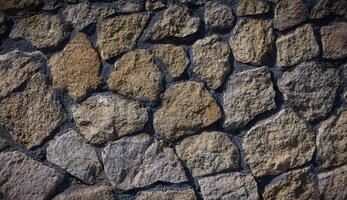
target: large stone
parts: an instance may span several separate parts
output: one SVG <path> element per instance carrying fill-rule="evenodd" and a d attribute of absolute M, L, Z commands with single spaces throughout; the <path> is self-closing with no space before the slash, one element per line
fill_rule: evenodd
<path fill-rule="evenodd" d="M 115 199 L 111 187 L 105 185 L 102 185 L 98 186 L 88 186 L 90 187 L 83 186 L 79 188 L 74 188 L 69 191 L 60 194 L 53 199 L 54 200 L 113 200 Z"/>
<path fill-rule="evenodd" d="M 322 199 L 329 200 L 338 200 L 347 199 L 347 192 L 346 188 L 347 178 L 347 165 L 345 165 L 331 171 L 320 173 L 318 176 L 319 189 Z"/>
<path fill-rule="evenodd" d="M 173 190 L 165 189 L 167 190 L 162 190 L 144 191 L 142 192 L 137 195 L 136 200 L 195 200 L 197 199 L 195 195 L 194 190 L 190 189 L 178 189 L 180 190 L 172 189 Z"/>
<path fill-rule="evenodd" d="M 21 15 L 25 13 L 27 11 L 31 11 L 35 9 L 37 7 L 45 1 L 43 0 L 0 0 L 0 10 L 10 14 L 13 15 Z"/>
<path fill-rule="evenodd" d="M 232 52 L 236 60 L 243 63 L 247 63 L 255 65 L 260 65 L 264 62 L 268 55 L 272 50 L 272 45 L 274 38 L 272 26 L 272 22 L 269 20 L 262 20 L 243 18 L 238 21 L 234 29 L 234 32 L 229 42 Z"/>
<path fill-rule="evenodd" d="M 285 101 L 307 120 L 313 120 L 325 116 L 331 110 L 335 100 L 337 89 L 340 83 L 339 71 L 333 68 L 326 68 L 331 66 L 315 62 L 305 62 L 295 67 L 292 71 L 283 73 L 282 78 L 278 82 L 278 86 L 284 97 Z"/>
<path fill-rule="evenodd" d="M 224 43 L 217 35 L 212 35 L 214 36 L 207 37 L 203 39 L 196 41 L 192 47 L 193 57 L 194 61 L 194 65 L 193 73 L 200 79 L 206 82 L 207 86 L 212 89 L 216 89 L 221 86 L 224 80 L 231 70 L 229 62 L 230 56 L 231 55 L 230 50 L 228 44 Z"/>
<path fill-rule="evenodd" d="M 234 21 L 236 21 L 233 15 L 233 13 L 230 7 L 224 4 L 216 2 L 210 1 L 206 3 L 205 7 L 204 16 L 206 25 L 211 28 L 216 29 L 225 29 L 232 28 Z"/>
<path fill-rule="evenodd" d="M 244 137 L 242 143 L 245 155 L 245 159 L 254 176 L 259 177 L 267 175 L 275 175 L 303 165 L 310 161 L 314 152 L 315 146 L 314 137 L 309 128 L 302 119 L 301 119 L 291 110 L 286 108 L 282 110 L 272 118 L 266 120 L 251 128 L 248 133 Z"/>
<path fill-rule="evenodd" d="M 275 93 L 271 79 L 270 74 L 266 67 L 263 67 L 255 69 L 247 70 L 236 74 L 232 76 L 226 85 L 226 89 L 223 95 L 223 105 L 225 116 L 225 120 L 222 126 L 228 129 L 237 129 L 242 127 L 246 125 L 253 119 L 260 114 L 273 109 L 276 108 L 275 97 Z"/>
<path fill-rule="evenodd" d="M 158 141 L 152 141 L 148 134 L 142 134 L 134 136 L 122 138 L 106 146 L 102 154 L 105 171 L 107 176 L 114 187 L 119 189 L 126 190 L 148 186 L 159 181 L 162 182 L 177 183 L 186 182 L 187 180 L 184 170 L 179 160 L 172 149 L 165 147 Z"/>
<path fill-rule="evenodd" d="M 237 2 L 236 9 L 236 15 L 241 16 L 255 15 L 268 13 L 270 9 L 270 5 L 266 1 L 262 0 L 240 0 Z"/>
<path fill-rule="evenodd" d="M 57 187 L 61 182 L 63 180 L 63 176 L 55 171 L 55 170 L 44 165 L 28 157 L 24 154 L 17 151 L 12 152 L 0 153 L 0 175 L 0 192 L 1 196 L 3 195 L 4 199 L 13 200 L 11 199 L 30 200 L 44 200 L 49 198 L 55 191 Z"/>
<path fill-rule="evenodd" d="M 206 127 L 218 121 L 221 117 L 221 109 L 207 89 L 204 88 L 202 84 L 191 81 L 176 84 L 167 89 L 163 97 L 162 105 L 154 114 L 154 119 L 153 123 L 156 133 L 162 138 L 169 140 L 175 140 L 182 136 L 188 135 L 199 129 Z"/>
<path fill-rule="evenodd" d="M 329 26 L 325 26 L 321 27 L 320 31 L 321 33 L 321 38 L 323 49 L 323 56 L 324 58 L 333 59 L 342 59 L 347 57 L 347 23 L 345 22 L 337 22 Z"/>
<path fill-rule="evenodd" d="M 107 82 L 110 89 L 135 99 L 147 101 L 151 102 L 156 101 L 157 98 L 162 89 L 162 76 L 161 72 L 157 66 L 155 65 L 153 56 L 148 50 L 140 49 L 129 52 L 121 57 L 115 64 L 115 69 L 110 76 Z"/>
<path fill-rule="evenodd" d="M 114 2 L 114 6 L 117 12 L 120 13 L 125 13 L 138 12 L 143 10 L 144 8 L 145 3 L 144 1 L 146 0 L 118 0 Z"/>
<path fill-rule="evenodd" d="M 70 131 L 62 135 L 57 137 L 49 142 L 47 149 L 47 160 L 61 167 L 72 175 L 76 177 L 85 183 L 90 184 L 94 184 L 96 177 L 100 172 L 102 170 L 102 166 L 98 159 L 95 149 L 90 145 L 84 142 L 83 138 L 79 134 L 73 130 Z"/>
<path fill-rule="evenodd" d="M 299 24 L 307 19 L 308 10 L 307 9 L 303 1 L 304 0 L 281 0 L 276 4 L 274 20 L 274 28 L 282 31 L 289 28 Z"/>
<path fill-rule="evenodd" d="M 137 42 L 145 26 L 149 19 L 149 15 L 147 14 L 135 13 L 137 14 L 133 14 L 124 16 L 118 16 L 101 22 L 98 31 L 97 48 L 98 48 L 103 59 L 108 59 L 112 57 L 118 56 L 127 52 L 135 48 Z"/>

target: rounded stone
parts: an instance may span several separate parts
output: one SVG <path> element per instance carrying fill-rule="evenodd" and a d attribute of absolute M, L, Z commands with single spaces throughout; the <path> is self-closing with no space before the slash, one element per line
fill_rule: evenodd
<path fill-rule="evenodd" d="M 279 30 L 282 31 L 289 28 L 299 24 L 307 19 L 308 10 L 307 9 L 303 1 L 304 0 L 281 0 L 276 4 L 274 20 L 274 28 Z"/>

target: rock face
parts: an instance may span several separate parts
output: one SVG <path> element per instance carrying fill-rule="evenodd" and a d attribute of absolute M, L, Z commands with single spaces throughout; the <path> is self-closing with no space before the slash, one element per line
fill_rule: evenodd
<path fill-rule="evenodd" d="M 346 185 L 347 179 L 347 165 L 345 165 L 328 172 L 326 172 L 320 173 L 318 176 L 319 190 L 322 197 L 323 198 L 327 200 L 340 199 L 346 199 L 347 197 Z"/>
<path fill-rule="evenodd" d="M 95 186 L 83 187 L 75 189 L 72 191 L 62 193 L 55 197 L 53 200 L 101 200 L 114 200 L 114 197 L 112 189 L 109 186 L 103 185 L 99 186 Z"/>
<path fill-rule="evenodd" d="M 184 170 L 174 152 L 170 148 L 161 146 L 163 145 L 157 141 L 151 141 L 149 135 L 145 134 L 140 134 L 140 135 L 122 138 L 105 147 L 102 156 L 106 174 L 113 186 L 118 189 L 127 190 L 148 186 L 158 181 L 174 183 L 179 183 L 187 181 Z"/>
<path fill-rule="evenodd" d="M 225 29 L 232 28 L 232 26 L 235 20 L 231 8 L 224 4 L 223 4 L 216 2 L 210 1 L 206 3 L 205 8 L 204 14 L 205 22 L 207 26 L 213 29 Z"/>
<path fill-rule="evenodd" d="M 289 109 L 284 109 L 274 116 L 273 119 L 268 119 L 251 128 L 243 139 L 242 144 L 245 154 L 245 159 L 251 170 L 253 175 L 257 177 L 268 175 L 275 175 L 293 168 L 301 166 L 311 160 L 314 150 L 314 138 L 312 133 L 303 120 L 300 119 L 294 112 Z"/>
<path fill-rule="evenodd" d="M 257 69 L 247 70 L 243 72 L 233 75 L 226 85 L 226 89 L 223 95 L 223 106 L 225 115 L 225 119 L 223 125 L 226 129 L 236 129 L 240 128 L 244 126 L 258 115 L 265 112 L 276 108 L 275 97 L 275 93 L 271 79 L 270 74 L 266 67 L 262 67 Z"/>
<path fill-rule="evenodd" d="M 14 0 L 16 1 L 1 0 L 0 3 L 0 10 L 10 14 L 23 14 L 27 11 L 31 11 L 44 2 L 44 0 Z"/>
<path fill-rule="evenodd" d="M 167 190 L 151 191 L 147 191 L 141 192 L 138 196 L 137 194 L 136 200 L 151 200 L 156 199 L 161 200 L 159 199 L 165 200 L 163 199 L 178 200 L 196 200 L 196 196 L 195 195 L 194 190 L 190 189 L 183 189 L 179 190 Z"/>
<path fill-rule="evenodd" d="M 4 195 L 5 199 L 11 199 L 32 200 L 30 199 L 41 200 L 48 199 L 48 197 L 54 193 L 58 185 L 63 180 L 63 176 L 59 174 L 53 169 L 46 166 L 28 157 L 24 154 L 15 150 L 14 152 L 0 153 L 0 170 L 1 174 L 0 179 L 1 184 L 0 191 L 1 194 Z"/>
<path fill-rule="evenodd" d="M 154 119 L 153 123 L 156 133 L 161 137 L 167 140 L 174 140 L 182 136 L 188 135 L 201 128 L 209 126 L 221 118 L 221 110 L 211 95 L 201 84 L 191 81 L 176 84 L 167 89 L 163 97 L 162 105 L 154 114 Z"/>
<path fill-rule="evenodd" d="M 83 182 L 88 184 L 92 184 L 95 182 L 95 178 L 101 170 L 102 166 L 98 159 L 95 149 L 90 145 L 84 142 L 83 138 L 79 134 L 73 130 L 72 130 L 62 135 L 57 137 L 48 144 L 47 151 L 47 160 L 61 167 L 68 172 L 74 176 L 78 178 Z"/>
<path fill-rule="evenodd" d="M 337 22 L 329 26 L 323 26 L 320 31 L 321 33 L 321 38 L 323 49 L 323 56 L 324 58 L 333 59 L 341 59 L 347 57 L 347 23 L 345 22 Z"/>
<path fill-rule="evenodd" d="M 267 57 L 267 56 L 272 50 L 271 46 L 274 39 L 272 27 L 272 22 L 269 20 L 260 20 L 243 18 L 238 21 L 234 29 L 233 35 L 230 39 L 229 44 L 236 60 L 243 63 L 248 63 L 254 65 L 261 65 Z"/>
<path fill-rule="evenodd" d="M 152 102 L 156 100 L 158 96 L 162 89 L 162 75 L 158 67 L 155 65 L 153 55 L 147 50 L 142 49 L 133 51 L 126 54 L 117 61 L 115 65 L 115 69 L 110 76 L 107 82 L 110 89 L 135 99 L 147 101 Z"/>
<path fill-rule="evenodd" d="M 308 11 L 303 1 L 301 0 L 281 0 L 276 4 L 274 20 L 274 28 L 282 31 L 289 28 L 299 24 L 307 19 L 307 15 Z"/>
<path fill-rule="evenodd" d="M 103 59 L 108 59 L 112 57 L 118 56 L 127 52 L 135 48 L 137 42 L 145 26 L 149 19 L 149 15 L 147 14 L 135 13 L 137 14 L 133 14 L 124 16 L 118 16 L 101 22 L 98 31 L 97 48 L 98 48 Z"/>
<path fill-rule="evenodd" d="M 241 16 L 254 15 L 268 13 L 270 8 L 269 4 L 266 1 L 262 0 L 240 0 L 237 2 L 236 9 L 236 15 Z"/>
<path fill-rule="evenodd" d="M 194 63 L 194 67 L 193 72 L 198 78 L 206 82 L 207 86 L 212 89 L 216 89 L 221 86 L 224 80 L 231 70 L 229 62 L 230 56 L 230 50 L 228 44 L 223 43 L 221 39 L 216 35 L 212 35 L 214 36 L 207 37 L 203 39 L 196 41 L 192 47 Z"/>
<path fill-rule="evenodd" d="M 278 86 L 280 90 L 283 94 L 285 101 L 291 106 L 297 110 L 299 114 L 303 116 L 307 120 L 313 120 L 327 115 L 326 114 L 330 111 L 335 100 L 337 88 L 340 82 L 340 78 L 338 70 L 331 68 L 327 68 L 326 64 L 321 64 L 314 62 L 306 62 L 296 66 L 293 70 L 289 72 L 285 72 L 282 77 L 278 82 Z"/>

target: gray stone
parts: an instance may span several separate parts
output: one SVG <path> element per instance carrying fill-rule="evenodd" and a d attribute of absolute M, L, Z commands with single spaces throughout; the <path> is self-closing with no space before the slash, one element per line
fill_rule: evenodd
<path fill-rule="evenodd" d="M 6 19 L 6 18 L 5 14 L 1 11 L 0 12 L 0 36 L 1 36 L 6 32 L 7 28 L 5 23 Z"/>
<path fill-rule="evenodd" d="M 218 29 L 225 29 L 232 28 L 233 23 L 236 21 L 233 15 L 233 13 L 230 7 L 224 4 L 216 2 L 210 1 L 206 3 L 205 7 L 204 16 L 206 25 L 211 28 Z"/>
<path fill-rule="evenodd" d="M 319 189 L 322 199 L 329 200 L 338 200 L 347 199 L 347 192 L 346 188 L 347 178 L 347 165 L 345 165 L 340 167 L 333 170 L 327 172 L 323 172 L 318 175 L 318 184 Z"/>
<path fill-rule="evenodd" d="M 347 23 L 345 22 L 337 22 L 331 25 L 321 27 L 320 31 L 321 33 L 321 38 L 323 49 L 323 57 L 329 59 L 342 59 L 347 57 Z"/>
<path fill-rule="evenodd" d="M 25 12 L 34 10 L 36 8 L 45 1 L 43 0 L 0 0 L 0 10 L 10 14 L 13 15 L 23 15 Z"/>
<path fill-rule="evenodd" d="M 332 12 L 336 15 L 343 17 L 345 19 L 347 19 L 347 1 L 345 0 L 333 0 L 335 1 L 331 1 L 332 5 Z"/>
<path fill-rule="evenodd" d="M 175 0 L 176 2 L 188 4 L 197 5 L 203 5 L 207 2 L 212 1 L 210 0 Z"/>
<path fill-rule="evenodd" d="M 255 15 L 268 13 L 270 9 L 270 7 L 269 3 L 263 0 L 238 0 L 236 7 L 236 15 L 241 16 Z"/>
<path fill-rule="evenodd" d="M 4 149 L 9 146 L 9 144 L 6 139 L 5 139 L 0 136 L 0 151 Z M 0 130 L 0 134 L 2 134 L 2 130 Z"/>
<path fill-rule="evenodd" d="M 309 17 L 312 19 L 321 19 L 328 16 L 332 14 L 332 8 L 331 1 L 329 0 L 314 0 L 312 3 L 312 7 L 310 10 Z"/>
<path fill-rule="evenodd" d="M 173 189 L 171 190 L 167 189 L 165 190 L 161 190 L 145 191 L 141 192 L 137 195 L 136 200 L 195 200 L 197 199 L 195 195 L 194 190 L 190 189 Z"/>
<path fill-rule="evenodd" d="M 299 24 L 302 22 L 304 22 L 307 18 L 308 11 L 303 1 L 301 0 L 281 0 L 276 4 L 274 20 L 274 28 L 282 31 L 289 28 Z"/>
<path fill-rule="evenodd" d="M 138 12 L 144 10 L 144 4 L 145 4 L 144 0 L 118 0 L 114 2 L 114 7 L 118 13 L 127 13 Z"/>
<path fill-rule="evenodd" d="M 101 185 L 97 186 L 81 186 L 77 188 L 74 188 L 69 191 L 64 192 L 55 197 L 53 200 L 113 200 L 115 199 L 111 187 L 104 185 Z"/>

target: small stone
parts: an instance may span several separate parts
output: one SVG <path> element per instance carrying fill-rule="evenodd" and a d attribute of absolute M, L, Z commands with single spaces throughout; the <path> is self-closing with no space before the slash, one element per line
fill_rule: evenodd
<path fill-rule="evenodd" d="M 314 120 L 327 115 L 331 110 L 335 100 L 337 89 L 340 83 L 339 71 L 333 68 L 327 68 L 331 66 L 328 64 L 313 62 L 305 62 L 296 66 L 292 71 L 284 72 L 281 79 L 278 82 L 278 86 L 284 97 L 284 100 L 302 116 L 308 121 Z"/>
<path fill-rule="evenodd" d="M 347 192 L 346 188 L 347 178 L 347 165 L 345 165 L 331 171 L 320 173 L 318 176 L 319 189 L 322 199 L 328 200 L 332 200 L 347 199 Z"/>
<path fill-rule="evenodd" d="M 166 5 L 166 0 L 146 0 L 145 6 L 146 10 L 152 11 L 155 10 L 161 9 L 165 7 Z"/>
<path fill-rule="evenodd" d="M 149 19 L 149 15 L 147 14 L 136 13 L 130 15 L 122 16 L 118 16 L 101 22 L 98 32 L 97 46 L 103 59 L 108 59 L 112 57 L 118 56 L 127 52 L 135 48 L 137 42 L 143 30 Z"/>
<path fill-rule="evenodd" d="M 114 200 L 114 197 L 112 189 L 109 186 L 103 185 L 99 186 L 83 186 L 79 188 L 74 188 L 73 190 L 66 192 L 60 194 L 53 199 L 54 200 Z"/>
<path fill-rule="evenodd" d="M 313 29 L 311 25 L 306 24 L 298 28 L 294 32 L 284 35 L 280 36 L 276 41 L 277 51 L 276 65 L 282 69 L 284 69 L 290 66 L 298 64 L 304 61 L 307 61 L 319 55 L 320 51 L 318 44 L 314 35 Z"/>
<path fill-rule="evenodd" d="M 154 24 L 150 30 L 147 35 L 150 39 L 155 40 L 159 40 L 172 37 L 183 38 L 191 35 L 199 31 L 200 25 L 200 18 L 190 16 L 188 8 L 182 6 L 174 5 L 166 9 L 162 17 Z"/>
<path fill-rule="evenodd" d="M 102 170 L 102 166 L 98 159 L 95 149 L 90 145 L 84 142 L 83 138 L 79 134 L 73 130 L 70 131 L 60 136 L 54 138 L 49 144 L 47 148 L 47 160 L 61 167 L 69 173 L 79 179 L 83 182 L 87 184 L 94 184 L 96 177 L 100 172 Z"/>
<path fill-rule="evenodd" d="M 184 51 L 183 47 L 169 44 L 159 44 L 155 46 L 154 55 L 160 58 L 161 58 L 166 68 L 169 73 L 173 78 L 177 78 L 182 75 L 184 71 L 185 71 L 189 64 L 189 59 L 186 52 Z"/>
<path fill-rule="evenodd" d="M 257 188 L 257 184 L 254 179 L 250 174 L 245 174 L 237 172 L 233 173 L 229 173 L 208 177 L 203 178 L 198 180 L 198 182 L 201 188 L 201 192 L 204 200 L 210 200 L 221 199 L 225 200 L 229 199 L 250 200 L 259 200 Z"/>
<path fill-rule="evenodd" d="M 12 15 L 21 15 L 25 13 L 27 11 L 31 11 L 35 9 L 37 7 L 45 1 L 43 0 L 1 0 L 0 3 L 0 10 Z"/>
<path fill-rule="evenodd" d="M 312 4 L 313 4 L 311 9 L 310 10 L 310 18 L 313 19 L 321 19 L 330 15 L 331 15 L 332 9 L 331 1 L 329 0 L 314 0 Z"/>
<path fill-rule="evenodd" d="M 183 161 L 192 172 L 193 176 L 196 177 L 203 176 L 216 173 L 221 172 L 225 170 L 236 170 L 239 166 L 239 153 L 237 148 L 225 134 L 221 132 L 203 132 L 202 134 L 194 136 L 189 137 L 183 140 L 180 144 L 175 147 L 178 157 Z"/>
<path fill-rule="evenodd" d="M 236 60 L 243 63 L 248 63 L 254 65 L 260 65 L 264 62 L 268 55 L 272 50 L 272 45 L 274 38 L 272 27 L 272 22 L 269 20 L 260 20 L 244 18 L 238 21 L 234 29 L 234 32 L 229 42 L 232 52 Z"/>
<path fill-rule="evenodd" d="M 321 33 L 321 38 L 323 49 L 323 57 L 329 59 L 342 59 L 347 57 L 347 23 L 345 22 L 337 22 L 329 26 L 323 26 L 320 31 Z"/>
<path fill-rule="evenodd" d="M 230 50 L 228 44 L 224 43 L 217 35 L 213 35 L 200 40 L 199 40 L 194 43 L 192 47 L 194 63 L 194 67 L 193 72 L 198 78 L 206 82 L 207 86 L 212 89 L 216 89 L 222 85 L 224 80 L 231 70 L 231 67 L 229 63 L 230 55 L 231 55 Z"/>
<path fill-rule="evenodd" d="M 302 119 L 301 119 L 291 110 L 286 108 L 282 110 L 272 118 L 266 120 L 251 128 L 243 139 L 242 144 L 245 154 L 245 159 L 251 170 L 254 176 L 259 177 L 269 175 L 275 175 L 293 168 L 301 166 L 310 161 L 314 152 L 315 146 L 314 137 L 310 130 Z"/>
<path fill-rule="evenodd" d="M 307 19 L 307 15 L 308 11 L 305 5 L 302 0 L 281 0 L 276 4 L 274 20 L 274 28 L 279 30 L 282 31 L 289 28 L 299 24 Z"/>
<path fill-rule="evenodd" d="M 162 190 L 146 191 L 140 192 L 138 196 L 137 194 L 136 200 L 181 200 L 195 200 L 197 199 L 195 195 L 194 190 L 190 189 L 185 189 L 173 190 L 165 189 L 167 190 Z"/>
<path fill-rule="evenodd" d="M 100 72 L 101 68 L 101 64 L 97 53 L 92 47 L 91 43 L 88 38 L 84 33 L 78 33 L 65 47 L 62 52 L 55 54 L 50 58 L 49 63 L 52 76 L 53 87 L 56 89 L 67 89 L 70 96 L 76 99 L 80 99 L 86 96 L 88 91 L 96 89 L 101 82 Z"/>
<path fill-rule="evenodd" d="M 141 134 L 134 136 L 122 138 L 106 146 L 102 154 L 105 171 L 107 176 L 114 187 L 118 189 L 127 190 L 148 186 L 159 181 L 161 182 L 176 183 L 180 183 L 188 181 L 183 168 L 173 150 L 167 147 L 163 147 L 163 145 L 157 141 L 152 142 L 148 134 Z"/>
<path fill-rule="evenodd" d="M 144 8 L 144 0 L 117 0 L 116 2 L 115 0 L 114 6 L 117 12 L 120 13 L 124 13 L 139 12 L 143 10 Z"/>
<path fill-rule="evenodd" d="M 204 88 L 202 84 L 191 81 L 176 84 L 167 89 L 164 94 L 161 107 L 154 113 L 154 119 L 153 123 L 155 131 L 160 137 L 169 140 L 174 140 L 180 137 L 191 134 L 200 129 L 208 126 L 218 121 L 221 117 L 221 110 L 212 95 Z"/>
<path fill-rule="evenodd" d="M 216 2 L 210 1 L 206 3 L 205 8 L 204 16 L 206 25 L 209 27 L 216 29 L 225 29 L 232 28 L 233 23 L 236 21 L 233 15 L 233 13 L 230 7 L 224 4 Z"/>
<path fill-rule="evenodd" d="M 0 191 L 0 196 L 4 195 L 4 198 L 10 200 L 10 199 L 33 200 L 44 200 L 49 198 L 56 190 L 58 186 L 61 182 L 63 180 L 63 176 L 55 171 L 55 170 L 44 165 L 28 157 L 24 154 L 17 151 L 12 152 L 0 153 L 0 170 L 1 174 L 0 179 L 1 184 Z"/>
<path fill-rule="evenodd" d="M 270 9 L 270 7 L 268 3 L 266 1 L 262 0 L 240 0 L 237 2 L 236 9 L 236 15 L 241 16 L 255 15 L 268 13 Z"/>

